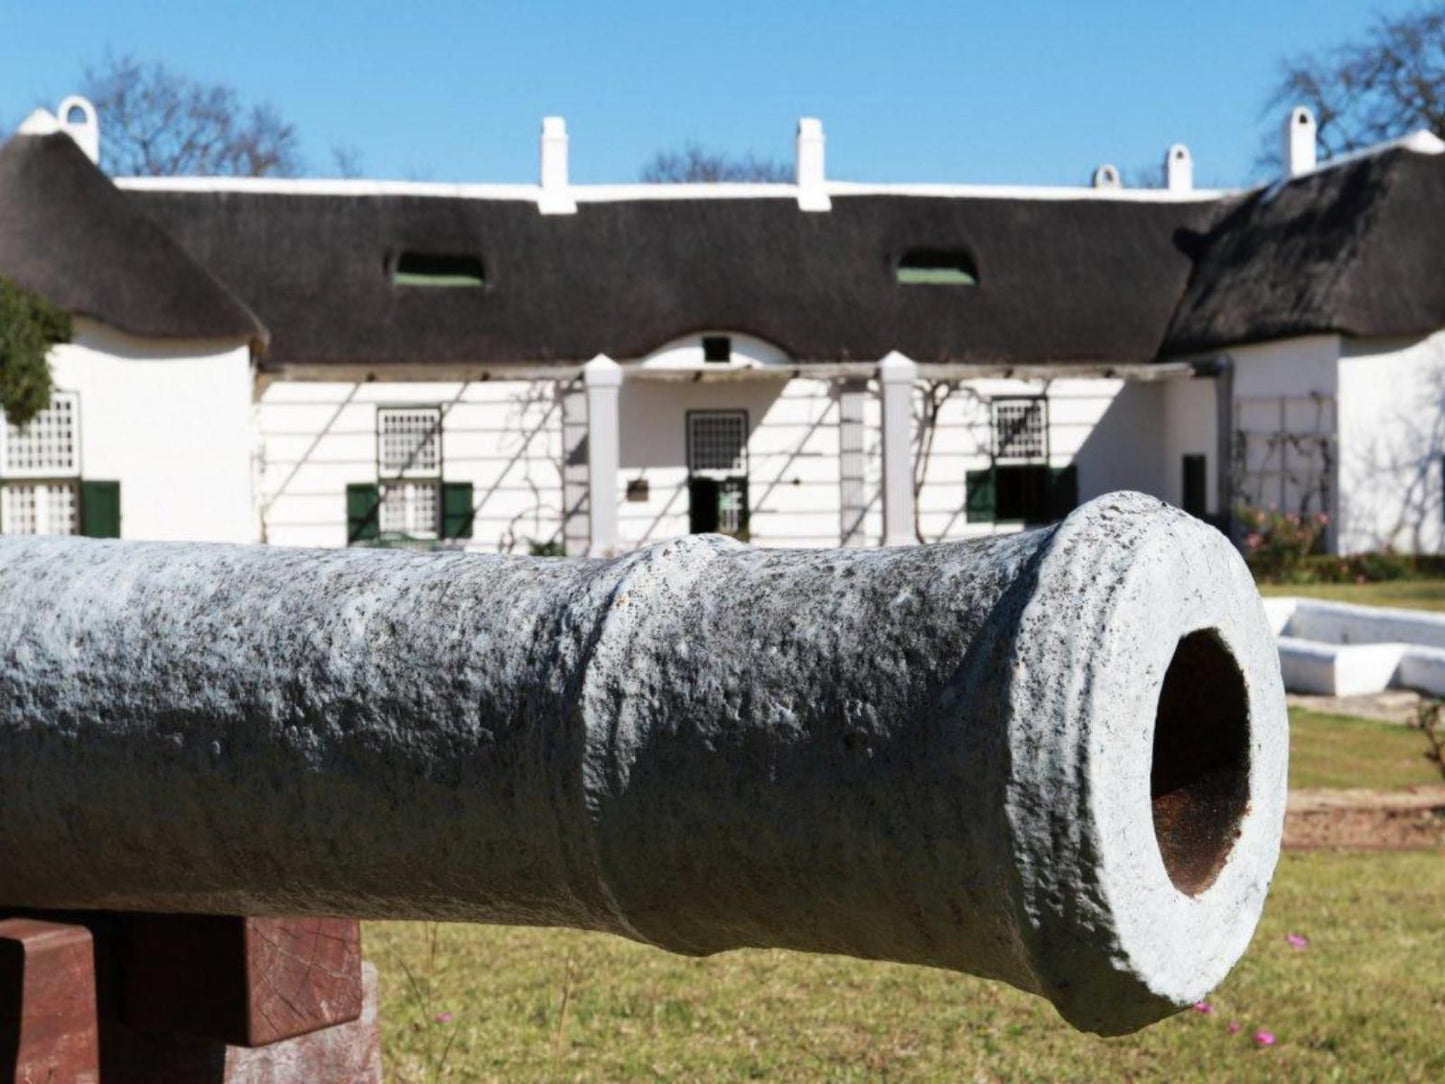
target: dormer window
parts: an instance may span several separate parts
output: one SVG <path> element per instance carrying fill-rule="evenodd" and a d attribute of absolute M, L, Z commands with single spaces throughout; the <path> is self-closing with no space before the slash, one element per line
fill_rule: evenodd
<path fill-rule="evenodd" d="M 964 252 L 953 250 L 914 249 L 907 252 L 896 267 L 896 282 L 901 285 L 977 286 L 979 281 L 977 270 L 971 258 Z"/>
<path fill-rule="evenodd" d="M 702 336 L 703 360 L 707 363 L 729 363 L 732 359 L 732 345 L 730 336 L 720 335 Z"/>
<path fill-rule="evenodd" d="M 474 256 L 404 252 L 397 257 L 392 268 L 392 283 L 397 286 L 443 288 L 479 288 L 485 285 L 485 275 L 481 260 Z"/>

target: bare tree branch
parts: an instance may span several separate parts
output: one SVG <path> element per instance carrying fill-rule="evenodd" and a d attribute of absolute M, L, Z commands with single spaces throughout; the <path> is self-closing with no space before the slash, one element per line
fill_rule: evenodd
<path fill-rule="evenodd" d="M 128 55 L 107 57 L 98 65 L 86 68 L 82 88 L 97 108 L 102 128 L 102 167 L 111 174 L 155 176 L 189 174 L 228 176 L 295 176 L 301 169 L 299 141 L 295 128 L 268 104 L 245 107 L 235 89 L 221 84 L 204 85 L 158 62 L 144 63 Z"/>
<path fill-rule="evenodd" d="M 332 144 L 330 151 L 334 174 L 339 177 L 348 179 L 357 178 L 364 176 L 364 157 L 362 151 L 357 146 L 350 144 Z"/>
<path fill-rule="evenodd" d="M 793 180 L 791 171 L 787 165 L 775 159 L 759 158 L 750 153 L 742 157 L 735 157 L 723 152 L 708 151 L 690 142 L 680 151 L 660 151 L 643 166 L 639 174 L 640 180 L 647 183 L 750 182 L 773 183 L 787 183 Z"/>
<path fill-rule="evenodd" d="M 1325 156 L 1339 155 L 1423 128 L 1445 135 L 1445 2 L 1436 1 L 1398 18 L 1379 17 L 1361 41 L 1323 52 L 1294 57 L 1282 63 L 1280 78 L 1265 107 L 1271 115 L 1288 106 L 1308 105 L 1316 117 L 1320 149 Z M 1281 158 L 1277 139 L 1272 132 L 1258 161 L 1262 167 L 1278 167 Z"/>

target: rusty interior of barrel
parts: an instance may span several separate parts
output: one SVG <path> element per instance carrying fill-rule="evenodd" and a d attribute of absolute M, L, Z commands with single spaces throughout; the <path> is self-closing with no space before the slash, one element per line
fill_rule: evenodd
<path fill-rule="evenodd" d="M 1213 631 L 1200 629 L 1181 638 L 1165 675 L 1156 712 L 1151 771 L 1151 803 L 1155 833 L 1166 870 L 1176 889 L 1191 896 L 1204 892 L 1217 877 L 1237 839 L 1249 799 L 1248 700 L 1244 679 L 1232 655 Z"/>

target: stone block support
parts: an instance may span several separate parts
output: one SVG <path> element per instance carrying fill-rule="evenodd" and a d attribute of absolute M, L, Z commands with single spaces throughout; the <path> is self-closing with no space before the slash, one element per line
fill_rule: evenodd
<path fill-rule="evenodd" d="M 916 363 L 898 352 L 891 352 L 879 364 L 878 376 L 881 394 L 883 462 L 884 546 L 910 545 L 916 542 L 913 447 L 913 393 L 918 371 Z"/>
<path fill-rule="evenodd" d="M 620 366 L 606 355 L 599 355 L 582 367 L 587 406 L 589 556 L 606 557 L 614 555 L 618 544 L 618 512 L 617 483 L 620 461 L 619 397 L 623 376 Z"/>
<path fill-rule="evenodd" d="M 458 920 L 599 929 L 689 955 L 767 946 L 931 965 L 997 978 L 1046 997 L 1076 1026 L 1113 1034 L 1135 1029 L 1204 997 L 1244 950 L 1262 908 L 1283 828 L 1288 728 L 1275 643 L 1247 567 L 1218 531 L 1150 497 L 1118 493 L 1089 502 L 1049 529 L 958 543 L 876 550 L 766 551 L 716 536 L 686 536 L 608 562 L 366 549 L 322 550 L 9 537 L 0 547 L 0 906 Z"/>

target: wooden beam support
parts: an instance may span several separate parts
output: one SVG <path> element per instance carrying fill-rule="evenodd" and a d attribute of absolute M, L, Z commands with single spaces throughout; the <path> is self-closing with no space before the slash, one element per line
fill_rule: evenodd
<path fill-rule="evenodd" d="M 359 1018 L 363 1004 L 359 923 L 352 920 L 329 918 L 248 918 L 213 916 L 131 914 L 119 923 L 116 940 L 119 1021 L 138 1031 L 178 1034 L 243 1047 L 260 1047 Z"/>

